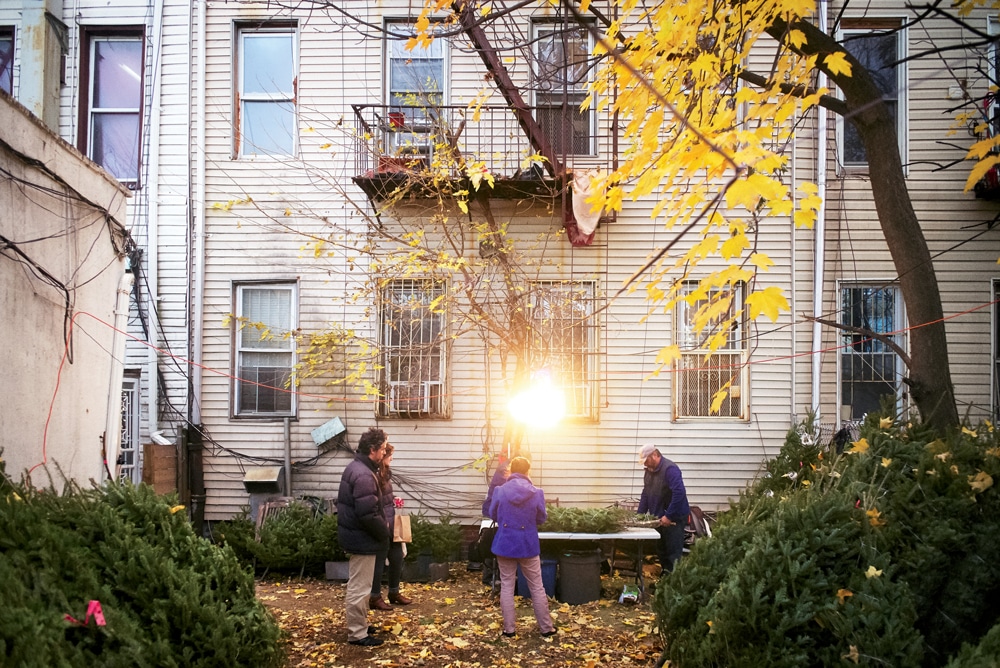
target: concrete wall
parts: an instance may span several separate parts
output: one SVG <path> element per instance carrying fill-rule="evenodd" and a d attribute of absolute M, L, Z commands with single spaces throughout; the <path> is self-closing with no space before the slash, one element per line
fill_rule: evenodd
<path fill-rule="evenodd" d="M 33 484 L 46 486 L 50 479 L 59 487 L 63 476 L 83 484 L 103 478 L 102 438 L 108 426 L 120 421 L 121 372 L 112 352 L 124 342 L 113 329 L 119 287 L 125 274 L 124 251 L 128 238 L 123 225 L 127 193 L 111 177 L 53 134 L 12 99 L 4 95 L 0 100 L 0 277 L 0 368 L 4 369 L 4 382 L 0 384 L 0 446 L 8 475 L 16 478 L 30 470 Z"/>

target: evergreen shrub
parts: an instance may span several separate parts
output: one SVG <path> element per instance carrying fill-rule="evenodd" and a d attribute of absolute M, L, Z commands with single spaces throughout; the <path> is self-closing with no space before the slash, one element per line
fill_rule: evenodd
<path fill-rule="evenodd" d="M 444 563 L 459 559 L 461 550 L 462 528 L 450 513 L 441 516 L 438 522 L 434 522 L 419 513 L 411 516 L 411 525 L 412 541 L 407 548 L 406 561 L 413 561 L 420 555 L 430 555 L 434 562 Z"/>
<path fill-rule="evenodd" d="M 998 438 L 990 424 L 938 439 L 918 425 L 896 426 L 875 416 L 862 425 L 862 437 L 839 454 L 791 432 L 780 454 L 768 464 L 766 475 L 739 497 L 730 510 L 720 514 L 711 538 L 699 540 L 671 574 L 660 581 L 653 604 L 665 645 L 664 655 L 680 667 L 846 665 L 943 666 L 967 643 L 957 666 L 998 665 L 975 663 L 975 653 L 997 648 L 994 628 L 1000 617 L 1000 493 L 993 482 L 1000 473 Z"/>
<path fill-rule="evenodd" d="M 0 664 L 27 668 L 93 666 L 117 667 L 156 666 L 280 666 L 283 661 L 279 628 L 263 604 L 255 597 L 253 577 L 229 548 L 221 548 L 196 535 L 181 508 L 156 495 L 150 487 L 115 483 L 84 490 L 70 482 L 62 494 L 50 489 L 36 489 L 10 482 L 0 467 L 0 625 Z M 85 626 L 64 619 L 67 614 L 83 623 L 90 600 L 99 601 L 107 625 L 98 626 L 92 617 Z"/>
<path fill-rule="evenodd" d="M 321 512 L 318 508 L 303 502 L 297 501 L 267 517 L 261 525 L 259 536 L 255 536 L 255 527 L 246 510 L 234 519 L 218 523 L 213 531 L 217 540 L 231 547 L 240 560 L 261 572 L 276 571 L 282 572 L 297 571 L 300 576 L 306 573 L 315 574 L 323 572 L 326 561 L 342 561 L 348 559 L 338 543 L 336 514 Z"/>

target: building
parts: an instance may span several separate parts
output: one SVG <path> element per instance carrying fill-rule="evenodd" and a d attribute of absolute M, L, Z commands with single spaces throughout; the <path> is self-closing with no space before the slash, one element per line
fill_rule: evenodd
<path fill-rule="evenodd" d="M 384 427 L 398 450 L 393 464 L 411 511 L 475 516 L 487 481 L 480 465 L 514 438 L 532 458 L 534 479 L 563 504 L 603 506 L 636 498 L 642 486 L 637 446 L 652 441 L 683 468 L 692 502 L 713 509 L 737 494 L 803 419 L 819 414 L 814 438 L 823 441 L 877 407 L 881 394 L 895 395 L 901 411 L 909 405 L 899 352 L 908 350 L 908 322 L 874 206 L 866 160 L 849 126 L 815 110 L 799 120 L 787 180 L 820 183 L 827 197 L 816 228 L 797 229 L 790 216 L 769 217 L 756 229 L 758 247 L 776 263 L 765 279 L 788 295 L 792 308 L 775 322 L 737 320 L 712 358 L 694 348 L 693 309 L 665 313 L 648 301 L 642 282 L 620 289 L 671 238 L 649 197 L 626 203 L 617 215 L 602 214 L 591 238 L 585 225 L 593 217 L 567 187 L 569 177 L 620 165 L 622 121 L 604 109 L 581 113 L 593 35 L 549 4 L 520 8 L 502 23 L 467 21 L 443 30 L 435 41 L 406 50 L 418 10 L 403 2 L 368 6 L 159 0 L 106 8 L 87 1 L 49 11 L 65 27 L 66 83 L 60 89 L 59 133 L 94 156 L 93 129 L 103 123 L 92 54 L 110 49 L 140 76 L 134 104 L 109 109 L 132 118 L 134 162 L 103 163 L 136 193 L 129 206 L 130 228 L 140 247 L 126 378 L 137 393 L 137 454 L 156 437 L 177 450 L 179 490 L 207 520 L 228 518 L 249 502 L 243 479 L 261 466 L 285 466 L 285 491 L 323 498 L 333 497 L 351 445 L 368 426 Z M 997 203 L 963 190 L 967 169 L 943 167 L 961 161 L 974 138 L 967 131 L 950 136 L 954 109 L 984 98 L 995 59 L 945 19 L 925 19 L 926 30 L 904 27 L 905 7 L 881 1 L 844 17 L 829 33 L 850 36 L 894 100 L 906 184 L 932 253 L 945 311 L 952 374 L 963 415 L 976 422 L 998 413 Z M 569 417 L 552 430 L 513 433 L 506 402 L 519 385 L 548 373 L 566 386 Z M 10 11 L 0 17 L 18 63 L 23 28 Z M 684 349 L 680 360 L 661 368 L 656 352 L 673 343 Z M 932 44 L 947 47 L 941 59 L 905 60 Z M 329 355 L 311 355 L 308 343 L 321 335 Z M 711 399 L 725 386 L 727 397 L 714 413 Z M 885 335 L 873 341 L 851 326 Z M 613 8 L 596 3 L 599 14 L 612 17 Z M 13 69 L 14 93 L 25 77 Z M 440 178 L 420 178 L 427 167 Z"/>

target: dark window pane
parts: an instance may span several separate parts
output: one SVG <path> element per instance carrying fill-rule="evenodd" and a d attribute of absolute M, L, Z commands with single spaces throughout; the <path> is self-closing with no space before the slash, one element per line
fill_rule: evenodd
<path fill-rule="evenodd" d="M 116 39 L 107 39 L 94 41 L 93 86 L 93 99 L 92 104 L 94 109 L 139 109 L 141 105 L 142 91 L 142 82 L 141 78 L 142 66 L 141 40 L 137 39 L 122 40 Z"/>
<path fill-rule="evenodd" d="M 12 31 L 4 30 L 0 32 L 0 89 L 12 95 L 13 90 L 13 70 L 14 48 L 14 39 Z"/>
<path fill-rule="evenodd" d="M 139 114 L 94 114 L 93 121 L 91 148 L 91 158 L 119 180 L 133 180 L 138 178 L 139 135 Z"/>
<path fill-rule="evenodd" d="M 897 118 L 898 108 L 898 78 L 896 61 L 898 61 L 897 34 L 888 34 L 848 35 L 844 41 L 845 48 L 860 61 L 869 72 L 880 90 L 893 118 Z M 849 118 L 844 121 L 843 156 L 844 163 L 850 165 L 862 165 L 867 163 L 864 147 L 854 125 Z"/>

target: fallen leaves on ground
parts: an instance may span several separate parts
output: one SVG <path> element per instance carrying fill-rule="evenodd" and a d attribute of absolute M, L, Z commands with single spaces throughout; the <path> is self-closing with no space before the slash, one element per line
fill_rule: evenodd
<path fill-rule="evenodd" d="M 501 666 L 580 666 L 587 668 L 652 665 L 662 649 L 650 603 L 618 604 L 617 597 L 624 585 L 632 581 L 604 575 L 602 600 L 574 606 L 550 598 L 550 611 L 558 632 L 554 637 L 542 638 L 536 623 L 529 598 L 516 597 L 517 637 L 501 639 L 502 619 L 498 598 L 481 581 L 481 572 L 468 572 L 462 564 L 453 564 L 449 581 L 427 584 L 403 584 L 403 592 L 415 600 L 410 606 L 395 606 L 392 611 L 371 611 L 368 622 L 378 628 L 377 636 L 385 640 L 382 646 L 371 648 L 348 645 L 344 615 L 344 583 L 305 579 L 268 579 L 257 583 L 258 598 L 271 610 L 284 632 L 289 668 L 333 668 L 361 666 L 443 668 L 467 668 Z"/>

